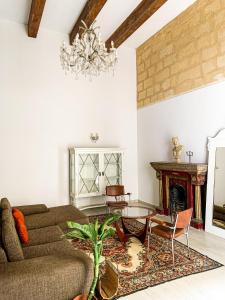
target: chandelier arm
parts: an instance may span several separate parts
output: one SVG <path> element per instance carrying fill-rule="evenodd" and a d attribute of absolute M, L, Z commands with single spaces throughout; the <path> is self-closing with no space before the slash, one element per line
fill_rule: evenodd
<path fill-rule="evenodd" d="M 79 54 L 79 58 L 84 58 L 82 59 L 86 60 L 86 57 L 81 54 Z"/>
<path fill-rule="evenodd" d="M 66 48 L 64 43 L 61 48 L 61 52 L 60 57 L 62 66 L 65 71 L 70 71 L 71 73 L 75 73 L 77 79 L 79 74 L 86 75 L 90 78 L 93 76 L 98 76 L 102 72 L 109 71 L 111 68 L 112 70 L 117 62 L 116 48 L 112 47 L 109 52 L 105 46 L 105 43 L 101 40 L 100 35 L 95 32 L 100 27 L 94 27 L 94 23 L 88 28 L 86 24 L 82 21 L 83 26 L 79 28 L 83 30 L 82 34 L 76 36 L 71 47 Z"/>
<path fill-rule="evenodd" d="M 95 57 L 98 56 L 99 58 L 98 51 L 96 50 L 94 50 L 92 54 L 90 56 L 90 60 L 93 60 L 95 55 Z"/>
<path fill-rule="evenodd" d="M 84 52 L 86 48 L 86 47 L 85 43 L 83 39 L 80 39 L 80 44 L 83 48 Z"/>

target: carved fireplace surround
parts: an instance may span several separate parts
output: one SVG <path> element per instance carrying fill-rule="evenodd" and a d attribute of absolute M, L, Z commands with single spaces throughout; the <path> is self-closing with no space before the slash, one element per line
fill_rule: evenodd
<path fill-rule="evenodd" d="M 176 186 L 183 189 L 185 197 L 184 201 L 187 208 L 193 207 L 193 218 L 191 224 L 194 227 L 198 229 L 204 229 L 203 213 L 205 209 L 205 199 L 202 198 L 207 171 L 207 165 L 199 163 L 186 163 L 164 162 L 151 162 L 150 164 L 156 171 L 156 176 L 159 180 L 159 188 L 160 204 L 157 210 L 160 214 L 170 215 L 170 211 L 171 191 Z"/>

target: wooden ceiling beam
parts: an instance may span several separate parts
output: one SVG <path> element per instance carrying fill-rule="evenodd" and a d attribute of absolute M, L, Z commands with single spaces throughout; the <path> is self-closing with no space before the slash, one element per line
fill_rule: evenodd
<path fill-rule="evenodd" d="M 96 18 L 99 13 L 107 1 L 108 0 L 88 0 L 84 8 L 74 26 L 70 34 L 70 43 L 71 45 L 73 41 L 76 36 L 77 32 L 78 34 L 80 30 L 80 26 L 82 26 L 82 25 L 81 21 L 83 20 L 89 28 L 90 26 Z"/>
<path fill-rule="evenodd" d="M 106 47 L 109 49 L 111 46 L 111 41 L 115 42 L 114 43 L 114 47 L 117 48 L 135 32 L 141 25 L 159 9 L 167 0 L 143 0 L 133 11 L 127 18 L 110 37 L 106 42 Z"/>
<path fill-rule="evenodd" d="M 47 0 L 32 0 L 28 24 L 28 36 L 31 37 L 36 38 L 39 28 L 46 1 Z"/>

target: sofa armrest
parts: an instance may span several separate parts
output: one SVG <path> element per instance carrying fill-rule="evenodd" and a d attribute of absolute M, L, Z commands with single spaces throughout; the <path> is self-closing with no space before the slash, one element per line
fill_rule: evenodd
<path fill-rule="evenodd" d="M 90 258 L 80 251 L 74 251 L 70 254 L 62 255 L 51 255 L 29 259 L 21 261 L 0 264 L 0 299 L 3 300 L 28 299 L 37 300 L 44 300 L 55 299 L 59 300 L 72 299 L 83 292 L 88 293 L 93 279 L 93 264 Z"/>
<path fill-rule="evenodd" d="M 33 205 L 17 206 L 14 208 L 18 208 L 25 216 L 35 214 L 44 213 L 49 211 L 49 210 L 45 204 L 37 204 Z"/>

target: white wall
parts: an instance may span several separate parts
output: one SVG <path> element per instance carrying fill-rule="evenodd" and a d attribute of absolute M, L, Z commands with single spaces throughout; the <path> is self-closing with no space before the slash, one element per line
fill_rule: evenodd
<path fill-rule="evenodd" d="M 37 39 L 28 38 L 24 26 L 19 24 L 2 21 L 0 25 L 0 137 L 0 197 L 7 196 L 14 205 L 33 203 L 45 203 L 50 206 L 68 204 L 68 147 L 72 146 L 89 147 L 93 146 L 89 138 L 90 132 L 99 132 L 100 140 L 96 146 L 101 147 L 112 146 L 125 148 L 125 172 L 124 183 L 129 191 L 133 191 L 133 198 L 137 198 L 137 139 L 136 84 L 135 50 L 121 47 L 119 51 L 119 63 L 114 77 L 110 74 L 106 74 L 90 82 L 84 79 L 76 81 L 71 75 L 65 75 L 61 68 L 59 60 L 59 49 L 61 42 L 68 38 L 60 33 L 41 30 Z"/>
<path fill-rule="evenodd" d="M 138 110 L 138 169 L 139 191 L 139 198 L 147 202 L 158 205 L 159 201 L 158 182 L 155 176 L 155 171 L 149 166 L 149 162 L 154 161 L 166 161 L 171 160 L 171 137 L 178 136 L 182 145 L 184 144 L 183 161 L 189 161 L 185 153 L 188 150 L 194 151 L 193 162 L 207 162 L 207 137 L 215 135 L 221 128 L 225 128 L 225 82 L 219 83 L 178 96 L 156 104 L 144 107 Z"/>

